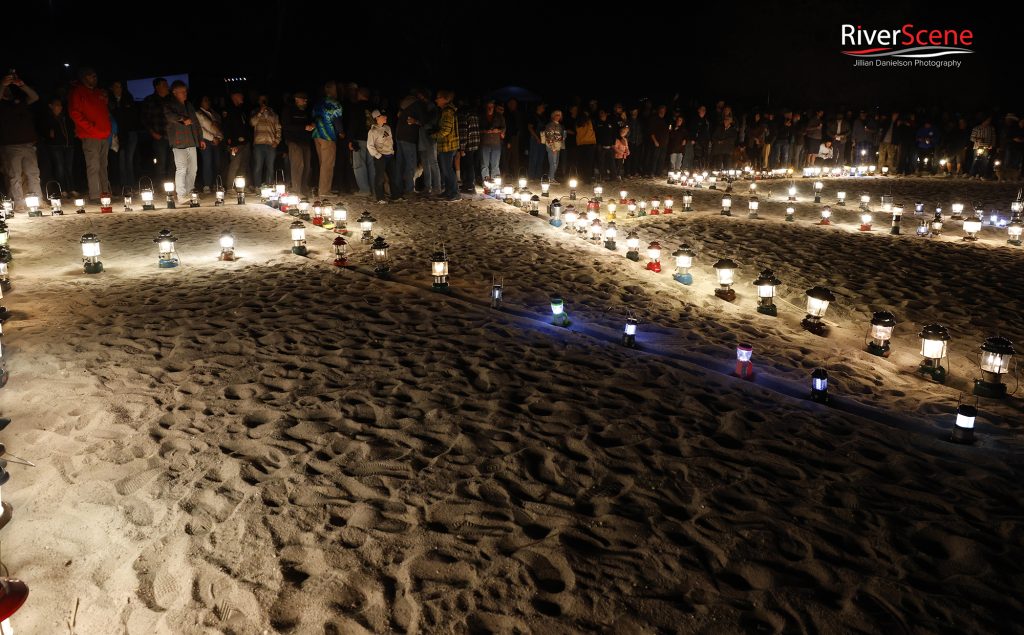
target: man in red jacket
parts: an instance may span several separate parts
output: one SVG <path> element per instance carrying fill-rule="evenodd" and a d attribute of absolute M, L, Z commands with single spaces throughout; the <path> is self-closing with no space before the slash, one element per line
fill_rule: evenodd
<path fill-rule="evenodd" d="M 81 140 L 86 163 L 89 192 L 89 198 L 97 204 L 102 193 L 111 191 L 108 175 L 108 158 L 112 129 L 108 103 L 108 96 L 104 90 L 97 88 L 98 78 L 94 68 L 84 67 L 78 72 L 79 82 L 75 83 L 69 95 L 69 114 L 75 125 L 77 137 Z"/>

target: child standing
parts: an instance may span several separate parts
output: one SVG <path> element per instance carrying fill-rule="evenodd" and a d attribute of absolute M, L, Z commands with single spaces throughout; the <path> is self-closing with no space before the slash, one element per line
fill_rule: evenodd
<path fill-rule="evenodd" d="M 614 172 L 613 176 L 615 180 L 622 181 L 623 177 L 625 161 L 630 156 L 630 149 L 628 137 L 630 129 L 628 125 L 622 126 L 619 130 L 619 135 L 615 142 L 614 149 Z"/>
<path fill-rule="evenodd" d="M 367 142 L 367 148 L 374 161 L 374 191 L 378 204 L 384 204 L 388 201 L 385 197 L 384 184 L 385 176 L 392 167 L 394 158 L 394 142 L 390 126 L 387 123 L 387 114 L 379 110 L 373 110 L 371 114 L 374 123 L 368 133 Z"/>

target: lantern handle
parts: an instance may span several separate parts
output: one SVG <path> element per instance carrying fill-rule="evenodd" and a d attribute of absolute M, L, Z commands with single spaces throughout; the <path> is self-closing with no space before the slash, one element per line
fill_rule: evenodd
<path fill-rule="evenodd" d="M 57 193 L 59 198 L 63 198 L 63 192 L 59 182 L 55 180 L 51 180 L 46 183 L 44 190 L 47 200 L 51 200 L 54 196 L 51 196 L 50 184 L 52 183 L 57 185 Z"/>
<path fill-rule="evenodd" d="M 143 185 L 143 181 L 148 181 L 149 186 L 148 189 L 153 192 L 153 184 L 151 178 L 147 176 L 144 176 L 139 179 L 138 188 L 140 192 L 144 189 Z"/>

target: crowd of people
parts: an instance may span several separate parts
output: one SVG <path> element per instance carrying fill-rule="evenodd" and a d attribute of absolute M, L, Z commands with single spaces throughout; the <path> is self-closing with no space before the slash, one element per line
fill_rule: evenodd
<path fill-rule="evenodd" d="M 416 195 L 455 201 L 497 175 L 555 182 L 572 177 L 584 182 L 663 176 L 669 170 L 792 167 L 871 164 L 901 175 L 942 174 L 1019 180 L 1024 156 L 1024 121 L 1012 113 L 981 112 L 969 115 L 926 110 L 891 112 L 844 109 L 748 109 L 740 114 L 723 100 L 710 107 L 674 99 L 664 104 L 645 99 L 630 105 L 573 99 L 563 108 L 514 99 L 457 98 L 453 91 L 417 89 L 391 101 L 365 87 L 332 81 L 324 83 L 313 98 L 302 90 L 282 96 L 278 110 L 269 95 L 231 86 L 224 95 L 193 95 L 183 81 L 152 80 L 153 92 L 138 102 L 118 79 L 101 88 L 96 70 L 83 67 L 68 87 L 45 101 L 13 71 L 3 77 L 0 104 L 0 169 L 17 210 L 29 193 L 45 194 L 45 183 L 57 182 L 64 195 L 78 197 L 82 184 L 91 202 L 104 194 L 138 189 L 141 176 L 158 184 L 171 179 L 182 203 L 194 189 L 205 192 L 243 176 L 250 190 L 281 181 L 300 195 L 359 194 L 383 203 Z M 84 183 L 75 163 L 84 161 Z"/>

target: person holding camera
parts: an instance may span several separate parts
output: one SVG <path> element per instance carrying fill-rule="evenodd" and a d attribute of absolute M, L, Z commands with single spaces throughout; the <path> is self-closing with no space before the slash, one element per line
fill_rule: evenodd
<path fill-rule="evenodd" d="M 39 100 L 38 94 L 20 79 L 16 71 L 11 68 L 0 81 L 0 165 L 9 180 L 9 189 L 16 211 L 26 211 L 25 198 L 26 194 L 40 194 L 40 177 L 36 151 L 37 136 L 33 114 L 29 106 Z"/>

